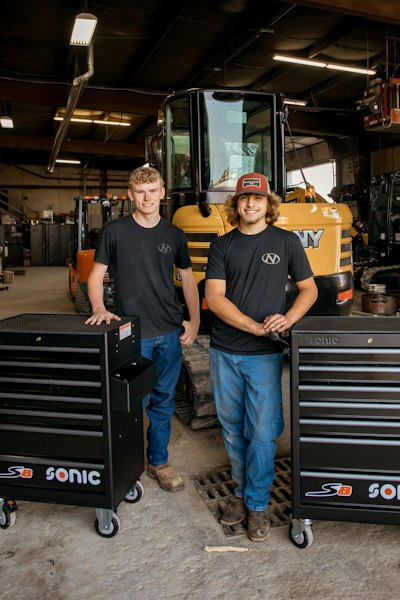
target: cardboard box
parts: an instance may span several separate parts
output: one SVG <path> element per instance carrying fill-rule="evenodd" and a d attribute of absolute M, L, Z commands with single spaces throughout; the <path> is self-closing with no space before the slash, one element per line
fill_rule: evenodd
<path fill-rule="evenodd" d="M 10 215 L 6 215 L 2 214 L 0 218 L 1 218 L 1 223 L 4 225 L 15 225 L 16 223 L 16 218 Z"/>
<path fill-rule="evenodd" d="M 9 284 L 14 282 L 14 272 L 12 271 L 3 271 L 3 278 L 4 284 Z"/>

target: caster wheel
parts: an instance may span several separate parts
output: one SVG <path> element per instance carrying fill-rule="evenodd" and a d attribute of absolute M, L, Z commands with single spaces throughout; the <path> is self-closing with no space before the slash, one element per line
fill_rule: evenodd
<path fill-rule="evenodd" d="M 128 503 L 135 503 L 139 502 L 143 495 L 144 491 L 143 484 L 139 481 L 137 481 L 133 488 L 130 490 L 128 492 L 124 498 L 124 501 Z"/>
<path fill-rule="evenodd" d="M 293 524 L 290 524 L 289 529 L 289 535 L 292 542 L 295 546 L 301 549 L 311 546 L 314 540 L 313 532 L 311 526 L 305 526 L 305 530 L 298 534 L 294 534 L 293 528 Z"/>
<path fill-rule="evenodd" d="M 98 519 L 96 519 L 94 524 L 96 531 L 101 537 L 108 538 L 114 537 L 118 532 L 120 528 L 121 523 L 119 518 L 115 513 L 114 515 L 109 528 L 107 529 L 100 529 L 99 523 Z"/>
<path fill-rule="evenodd" d="M 15 501 L 9 500 L 3 504 L 3 509 L 0 514 L 0 528 L 6 529 L 15 525 L 16 521 L 16 513 L 17 507 Z"/>

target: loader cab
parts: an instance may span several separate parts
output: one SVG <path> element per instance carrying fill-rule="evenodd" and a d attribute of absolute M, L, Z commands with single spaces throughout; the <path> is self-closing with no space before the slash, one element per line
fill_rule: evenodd
<path fill-rule="evenodd" d="M 166 217 L 170 219 L 181 206 L 196 205 L 202 217 L 208 217 L 211 213 L 210 205 L 223 203 L 228 195 L 234 192 L 238 178 L 244 173 L 257 171 L 267 176 L 272 189 L 281 195 L 284 187 L 283 138 L 283 99 L 281 95 L 239 91 L 193 89 L 171 95 L 166 99 L 159 112 L 159 123 L 160 131 L 158 140 L 154 140 L 153 155 L 155 163 L 162 173 L 166 184 Z"/>

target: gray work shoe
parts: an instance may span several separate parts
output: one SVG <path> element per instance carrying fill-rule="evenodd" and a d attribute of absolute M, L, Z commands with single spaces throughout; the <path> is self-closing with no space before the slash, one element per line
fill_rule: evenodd
<path fill-rule="evenodd" d="M 156 467 L 149 464 L 147 469 L 147 473 L 150 478 L 156 479 L 160 487 L 164 490 L 170 492 L 175 492 L 180 491 L 184 489 L 184 483 L 182 479 L 178 473 L 171 467 L 168 464 L 157 466 Z"/>
<path fill-rule="evenodd" d="M 270 528 L 270 519 L 267 510 L 263 511 L 249 511 L 248 518 L 248 527 L 247 531 L 249 539 L 253 541 L 261 541 L 265 539 L 268 535 Z"/>
<path fill-rule="evenodd" d="M 245 519 L 247 515 L 247 511 L 246 507 L 242 498 L 235 497 L 229 501 L 221 516 L 220 521 L 222 524 L 232 526 L 241 523 Z"/>

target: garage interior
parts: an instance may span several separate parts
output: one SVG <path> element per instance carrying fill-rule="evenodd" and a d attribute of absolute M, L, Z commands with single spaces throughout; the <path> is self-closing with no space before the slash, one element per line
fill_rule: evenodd
<path fill-rule="evenodd" d="M 130 210 L 124 203 L 129 172 L 147 161 L 146 141 L 158 135 L 158 110 L 168 94 L 194 88 L 283 93 L 285 102 L 284 149 L 287 173 L 330 162 L 335 178 L 327 203 L 347 204 L 353 215 L 352 247 L 356 290 L 351 314 L 380 318 L 398 314 L 400 246 L 400 85 L 399 68 L 400 20 L 397 1 L 336 0 L 335 6 L 325 0 L 261 3 L 254 0 L 183 0 L 138 2 L 134 0 L 55 3 L 48 0 L 17 0 L 2 7 L 0 77 L 0 319 L 24 313 L 78 313 L 67 284 L 71 251 L 76 244 L 78 197 L 118 197 L 114 211 Z M 102 600 L 114 593 L 123 599 L 222 599 L 233 595 L 244 600 L 287 598 L 324 600 L 340 596 L 354 599 L 395 598 L 400 585 L 398 550 L 399 528 L 395 525 L 316 520 L 314 545 L 299 551 L 287 536 L 290 517 L 290 402 L 289 365 L 286 361 L 283 379 L 285 430 L 278 443 L 275 520 L 267 542 L 252 545 L 241 528 L 229 530 L 218 523 L 218 514 L 226 494 L 227 462 L 218 424 L 194 429 L 175 415 L 170 459 L 185 479 L 185 492 L 170 496 L 143 474 L 144 497 L 136 504 L 120 503 L 121 530 L 110 541 L 98 537 L 93 526 L 93 508 L 21 501 L 15 526 L 0 531 L 1 585 L 4 600 L 48 598 L 76 600 L 90 596 Z M 375 314 L 365 287 L 365 268 L 392 267 L 383 278 L 388 287 L 383 311 Z M 68 44 L 75 18 L 80 12 L 93 14 L 98 19 L 91 48 Z M 89 222 L 94 240 L 103 222 L 101 206 L 95 206 Z M 235 548 L 240 551 L 206 553 L 205 546 Z"/>

